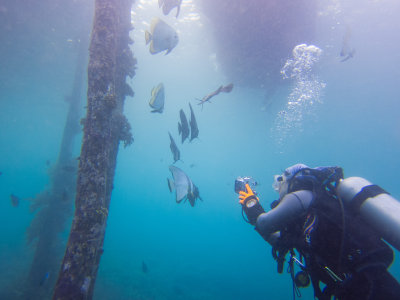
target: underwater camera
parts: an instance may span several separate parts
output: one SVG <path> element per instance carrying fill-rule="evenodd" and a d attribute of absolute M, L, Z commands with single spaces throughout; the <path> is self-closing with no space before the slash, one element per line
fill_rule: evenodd
<path fill-rule="evenodd" d="M 253 225 L 255 225 L 257 218 L 260 214 L 265 212 L 261 205 L 260 206 L 259 199 L 254 195 L 258 195 L 254 189 L 255 186 L 257 186 L 257 182 L 253 178 L 249 177 L 238 177 L 235 181 L 235 185 L 234 189 L 237 194 L 240 194 L 241 191 L 247 193 L 246 184 L 248 184 L 252 191 L 251 195 L 246 197 L 243 201 L 242 206 L 242 215 L 245 221 Z M 247 217 L 245 219 L 244 213 Z M 240 200 L 240 195 L 239 198 Z"/>
<path fill-rule="evenodd" d="M 257 187 L 257 182 L 251 177 L 237 177 L 235 181 L 235 187 L 234 185 L 235 193 L 239 194 L 240 191 L 245 191 L 246 193 L 246 184 L 249 184 L 250 187 L 256 195 L 256 193 L 254 189 L 256 185 Z"/>

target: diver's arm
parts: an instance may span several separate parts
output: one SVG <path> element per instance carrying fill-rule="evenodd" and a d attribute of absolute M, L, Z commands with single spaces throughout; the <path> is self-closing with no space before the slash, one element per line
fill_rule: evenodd
<path fill-rule="evenodd" d="M 259 215 L 256 222 L 256 229 L 264 239 L 272 245 L 274 245 L 279 238 L 279 230 L 282 229 L 296 218 L 307 213 L 311 203 L 315 196 L 311 191 L 301 190 L 286 195 L 275 208 L 265 213 Z"/>

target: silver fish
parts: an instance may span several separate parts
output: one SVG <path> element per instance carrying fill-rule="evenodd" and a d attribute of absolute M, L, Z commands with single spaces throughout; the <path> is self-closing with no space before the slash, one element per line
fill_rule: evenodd
<path fill-rule="evenodd" d="M 174 163 L 179 160 L 180 160 L 180 152 L 171 134 L 169 132 L 170 142 L 170 148 L 173 155 Z"/>
<path fill-rule="evenodd" d="M 159 18 L 154 18 L 152 21 L 150 31 L 145 32 L 146 45 L 150 43 L 150 47 L 149 50 L 151 54 L 155 54 L 167 50 L 166 55 L 171 52 L 174 47 L 178 44 L 179 39 L 176 31 L 170 26 Z"/>
<path fill-rule="evenodd" d="M 350 27 L 346 27 L 346 31 L 344 36 L 343 38 L 342 47 L 340 52 L 340 56 L 343 58 L 339 61 L 341 62 L 344 62 L 351 58 L 353 58 L 355 54 L 355 49 L 350 46 L 351 34 L 351 29 Z"/>
<path fill-rule="evenodd" d="M 189 104 L 189 105 L 191 113 L 190 120 L 189 119 L 190 129 L 191 133 L 190 140 L 191 141 L 196 138 L 198 137 L 199 132 L 197 123 L 196 118 L 194 114 L 194 112 L 190 103 Z"/>
<path fill-rule="evenodd" d="M 153 88 L 151 92 L 151 98 L 148 105 L 154 109 L 150 112 L 157 112 L 161 113 L 163 112 L 165 99 L 164 87 L 162 83 L 161 82 L 158 86 Z"/>
<path fill-rule="evenodd" d="M 202 200 L 199 193 L 199 189 L 193 183 L 189 177 L 180 169 L 172 165 L 168 168 L 171 172 L 173 177 L 173 181 L 169 179 L 168 184 L 170 191 L 174 188 L 176 191 L 176 202 L 179 203 L 183 200 L 189 200 L 190 205 L 193 207 L 197 199 Z"/>
<path fill-rule="evenodd" d="M 188 193 L 187 196 L 187 198 L 192 207 L 194 207 L 196 200 L 199 199 L 202 201 L 203 201 L 201 197 L 200 196 L 198 187 L 196 185 L 192 184 L 191 188 Z"/>
<path fill-rule="evenodd" d="M 180 6 L 182 2 L 182 0 L 158 0 L 159 7 L 162 8 L 164 15 L 168 15 L 173 8 L 176 7 L 177 9 L 176 17 L 178 17 L 180 10 Z"/>
<path fill-rule="evenodd" d="M 182 140 L 181 139 L 182 143 L 189 137 L 189 127 L 187 119 L 185 114 L 183 110 L 181 108 L 180 113 L 180 121 L 182 122 L 178 122 L 178 131 L 181 136 Z"/>

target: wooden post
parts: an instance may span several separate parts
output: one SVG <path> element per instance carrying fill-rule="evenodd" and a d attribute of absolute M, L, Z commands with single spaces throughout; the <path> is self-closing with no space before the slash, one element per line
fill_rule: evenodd
<path fill-rule="evenodd" d="M 53 299 L 92 299 L 95 281 L 102 252 L 109 206 L 113 184 L 114 175 L 119 142 L 123 141 L 126 146 L 134 141 L 130 133 L 130 126 L 123 114 L 123 103 L 126 95 L 134 96 L 131 89 L 125 82 L 127 76 L 133 77 L 136 63 L 128 45 L 132 43 L 129 37 L 129 32 L 132 28 L 130 19 L 132 0 L 95 0 L 95 14 L 90 46 L 88 73 L 87 114 L 83 121 L 84 127 L 84 133 L 79 165 L 75 206 L 75 213 L 66 251 L 53 295 Z"/>

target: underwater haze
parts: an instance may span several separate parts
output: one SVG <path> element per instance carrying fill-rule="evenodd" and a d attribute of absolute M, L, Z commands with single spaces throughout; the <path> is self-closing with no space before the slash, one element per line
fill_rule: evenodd
<path fill-rule="evenodd" d="M 236 83 L 228 72 L 230 68 L 222 63 L 219 43 L 227 43 L 216 33 L 223 24 L 211 17 L 201 0 L 183 0 L 176 18 L 176 7 L 166 16 L 155 0 L 139 0 L 132 5 L 132 50 L 137 62 L 136 76 L 127 80 L 135 94 L 125 100 L 124 113 L 132 126 L 133 144 L 125 148 L 120 145 L 104 245 L 93 299 L 188 300 L 215 299 L 293 299 L 291 274 L 279 274 L 268 243 L 243 218 L 233 184 L 237 176 L 251 176 L 258 182 L 257 193 L 266 211 L 278 196 L 272 188 L 273 176 L 299 161 L 310 166 L 341 166 L 346 177 L 361 176 L 381 187 L 400 200 L 398 179 L 400 144 L 400 57 L 399 22 L 400 4 L 397 0 L 320 0 L 315 7 L 315 27 L 306 40 L 293 42 L 290 47 L 274 52 L 285 53 L 283 57 L 276 57 L 281 67 L 274 74 L 274 85 Z M 0 4 L 0 129 L 0 214 L 1 226 L 0 253 L 0 299 L 50 299 L 66 244 L 73 214 L 71 208 L 55 207 L 53 221 L 34 227 L 34 219 L 50 205 L 37 202 L 48 188 L 54 177 L 70 103 L 68 99 L 76 77 L 77 66 L 83 65 L 82 90 L 79 95 L 79 118 L 85 117 L 88 49 L 94 5 L 91 1 L 46 1 L 36 6 L 28 1 L 6 1 Z M 197 200 L 193 208 L 188 201 L 177 204 L 166 180 L 172 177 L 169 167 L 174 162 L 168 132 L 172 135 L 180 151 L 180 160 L 173 164 L 184 171 L 198 188 L 203 201 Z M 154 17 L 159 17 L 177 32 L 180 42 L 168 53 L 151 54 L 145 37 Z M 55 226 L 60 227 L 54 247 L 57 256 L 50 258 L 57 267 L 46 267 L 32 275 L 38 235 Z M 179 112 L 182 108 L 189 120 L 189 102 L 193 107 L 199 130 L 198 138 L 182 143 L 178 132 Z M 149 104 L 152 89 L 161 83 L 165 86 L 165 101 L 162 113 L 153 112 Z M 75 175 L 75 164 L 80 152 L 82 134 L 77 132 L 72 149 L 73 162 L 62 166 L 65 176 Z M 244 35 L 267 55 L 271 45 L 259 45 L 261 38 L 251 30 L 250 26 L 236 36 Z M 231 92 L 222 92 L 200 106 L 198 100 L 231 82 L 234 86 Z M 389 272 L 400 281 L 400 264 L 398 251 Z M 313 299 L 313 291 L 311 287 L 301 290 L 303 299 Z M 269 32 L 278 40 L 282 35 L 278 32 Z M 20 201 L 11 203 L 10 195 L 16 196 Z M 74 190 L 62 194 L 72 198 Z M 33 290 L 37 296 L 26 298 Z M 266 9 L 260 0 L 260 11 Z M 84 53 L 82 62 L 78 53 Z"/>

